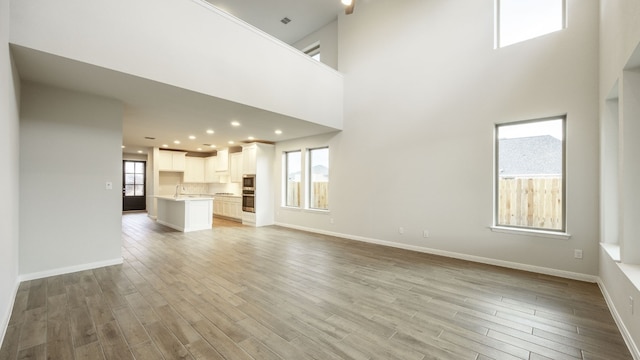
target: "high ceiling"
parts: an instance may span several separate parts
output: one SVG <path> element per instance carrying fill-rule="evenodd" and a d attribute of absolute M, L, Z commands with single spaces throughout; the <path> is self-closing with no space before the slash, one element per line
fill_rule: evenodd
<path fill-rule="evenodd" d="M 205 0 L 211 4 L 273 36 L 289 44 L 293 44 L 314 31 L 335 20 L 339 12 L 345 11 L 340 0 Z M 284 25 L 281 20 L 286 17 L 292 21 Z"/>
<path fill-rule="evenodd" d="M 105 69 L 13 45 L 12 51 L 22 81 L 30 81 L 99 95 L 121 100 L 125 106 L 123 124 L 123 152 L 145 154 L 153 147 L 166 147 L 176 150 L 210 152 L 216 149 L 210 145 L 215 145 L 219 148 L 230 146 L 228 141 L 235 141 L 235 146 L 250 141 L 250 136 L 259 141 L 275 142 L 335 131 L 334 129 L 263 110 Z M 212 4 L 286 43 L 294 43 L 312 32 L 336 19 L 339 12 L 344 9 L 339 0 L 207 0 Z M 229 124 L 234 120 L 240 121 L 241 126 L 235 127 Z M 286 25 L 279 21 L 287 16 L 291 21 Z M 282 130 L 283 134 L 276 134 L 274 130 Z M 206 130 L 213 130 L 215 134 L 208 134 Z M 174 140 L 179 140 L 181 144 L 175 144 Z M 196 139 L 189 139 L 191 135 Z"/>

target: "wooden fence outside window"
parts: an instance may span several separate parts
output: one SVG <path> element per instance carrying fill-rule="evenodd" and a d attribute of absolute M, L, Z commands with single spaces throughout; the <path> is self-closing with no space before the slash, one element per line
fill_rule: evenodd
<path fill-rule="evenodd" d="M 499 193 L 498 200 L 498 225 L 526 227 L 554 230 L 562 230 L 563 224 L 563 206 L 562 181 L 561 177 L 507 177 L 499 179 L 498 189 Z"/>
<path fill-rule="evenodd" d="M 309 208 L 314 209 L 328 209 L 328 182 L 312 182 L 312 190 L 311 203 L 309 204 Z M 302 203 L 301 201 L 302 191 L 300 182 L 288 181 L 287 186 L 287 193 L 286 204 L 287 206 L 300 207 Z"/>

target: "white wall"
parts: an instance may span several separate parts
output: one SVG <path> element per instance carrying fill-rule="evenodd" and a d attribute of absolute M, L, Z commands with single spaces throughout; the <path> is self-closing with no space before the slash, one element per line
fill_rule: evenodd
<path fill-rule="evenodd" d="M 338 21 L 335 20 L 295 43 L 292 46 L 303 51 L 316 42 L 320 42 L 320 61 L 325 64 L 335 69 L 338 69 Z"/>
<path fill-rule="evenodd" d="M 9 35 L 9 0 L 0 0 L 0 165 L 3 169 L 0 173 L 0 189 L 4 189 L 3 199 L 0 203 L 0 344 L 2 343 L 11 312 L 18 282 L 19 219 L 18 215 L 19 203 L 19 110 L 19 79 L 11 60 L 8 43 Z"/>
<path fill-rule="evenodd" d="M 12 0 L 11 5 L 11 43 L 148 79 L 339 129 L 342 127 L 342 109 L 343 89 L 342 76 L 331 68 L 323 66 L 289 46 L 254 30 L 245 24 L 200 0 L 187 1 L 157 0 L 118 0 L 95 2 L 80 0 L 34 0 L 30 1 Z"/>
<path fill-rule="evenodd" d="M 568 0 L 568 29 L 498 50 L 493 49 L 493 0 L 412 0 L 402 1 L 382 0 L 358 3 L 357 14 L 339 17 L 339 68 L 345 76 L 345 100 L 344 131 L 330 139 L 319 137 L 304 140 L 311 144 L 327 142 L 331 147 L 330 184 L 330 214 L 276 209 L 278 223 L 371 240 L 381 240 L 400 246 L 517 266 L 593 280 L 598 268 L 598 28 L 598 2 Z M 567 134 L 567 226 L 572 238 L 565 240 L 490 232 L 493 215 L 493 175 L 494 123 L 539 118 L 567 113 L 568 117 Z M 278 144 L 278 153 L 285 148 L 307 146 L 290 142 Z M 584 249 L 584 260 L 573 259 L 573 249 Z M 429 230 L 430 238 L 423 238 L 423 230 Z M 399 234 L 398 227 L 404 227 L 404 235 Z"/>
<path fill-rule="evenodd" d="M 39 277 L 121 262 L 121 192 L 118 186 L 121 182 L 122 156 L 121 148 L 123 104 L 117 101 L 96 96 L 27 83 L 22 86 L 20 129 L 20 242 L 19 268 L 21 276 L 25 278 Z M 114 184 L 112 191 L 105 188 L 107 180 Z"/>
<path fill-rule="evenodd" d="M 636 128 L 638 118 L 628 113 L 623 104 L 619 112 L 617 108 L 612 109 L 612 105 L 618 105 L 633 100 L 637 102 L 639 98 L 637 91 L 629 93 L 625 81 L 630 80 L 623 78 L 623 69 L 632 54 L 640 44 L 640 2 L 633 0 L 600 0 L 600 91 L 599 96 L 601 123 L 602 129 L 605 133 L 604 141 L 613 136 L 611 122 L 613 118 L 619 120 L 623 130 L 620 139 L 621 145 L 626 139 L 632 146 L 638 139 L 623 131 Z M 640 297 L 640 266 L 632 258 L 638 254 L 626 254 L 623 249 L 622 261 L 626 261 L 625 257 L 631 258 L 635 265 L 621 263 L 603 248 L 601 252 L 599 268 L 600 284 L 606 296 L 611 309 L 635 357 L 640 359 L 640 313 L 637 308 Z M 611 216 L 611 212 L 602 215 L 600 221 L 605 230 L 602 235 L 602 243 L 610 243 L 619 240 L 638 243 L 638 235 L 629 231 L 628 225 L 638 222 L 632 206 L 636 190 L 630 189 L 621 181 L 619 190 L 611 180 L 602 182 L 601 195 L 605 204 L 618 207 L 615 211 L 622 219 L 619 230 L 613 222 L 617 220 Z M 622 150 L 619 176 L 624 180 L 635 170 L 637 176 L 637 158 L 629 153 L 627 148 L 623 146 Z M 603 163 L 601 176 L 605 180 L 612 179 L 611 172 L 619 169 L 611 169 L 611 165 Z M 635 310 L 633 313 L 629 306 L 629 297 L 635 298 Z M 612 89 L 614 97 L 620 96 L 620 103 L 606 100 L 611 97 Z M 621 236 L 621 240 L 607 228 L 612 226 Z M 623 191 L 619 196 L 620 201 L 614 198 L 618 190 Z M 603 156 L 612 158 L 607 151 L 603 151 Z"/>

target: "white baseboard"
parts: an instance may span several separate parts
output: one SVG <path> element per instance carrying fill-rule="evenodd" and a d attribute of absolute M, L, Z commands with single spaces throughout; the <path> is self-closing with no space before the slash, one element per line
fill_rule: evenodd
<path fill-rule="evenodd" d="M 38 279 L 70 273 L 93 269 L 103 267 L 122 264 L 123 262 L 123 257 L 118 257 L 118 258 L 102 261 L 90 263 L 55 269 L 39 272 L 19 275 L 19 282 Z"/>
<path fill-rule="evenodd" d="M 635 360 L 640 360 L 640 350 L 633 340 L 619 313 L 614 305 L 614 303 L 604 284 L 600 278 L 598 278 L 597 282 L 600 289 L 616 323 L 622 335 L 624 340 L 632 355 Z"/>
<path fill-rule="evenodd" d="M 9 324 L 11 317 L 13 308 L 15 304 L 15 301 L 20 282 L 17 278 L 16 280 L 12 294 L 12 297 L 9 303 L 10 305 L 8 309 L 7 308 L 5 314 L 1 320 L 2 322 L 0 326 L 0 347 L 2 346 Z"/>
<path fill-rule="evenodd" d="M 520 270 L 587 282 L 596 283 L 598 279 L 597 276 L 531 265 L 477 256 L 418 246 L 359 236 L 321 230 L 283 223 L 276 223 L 276 225 L 293 229 L 359 241 L 408 250 L 436 255 L 463 260 Z"/>

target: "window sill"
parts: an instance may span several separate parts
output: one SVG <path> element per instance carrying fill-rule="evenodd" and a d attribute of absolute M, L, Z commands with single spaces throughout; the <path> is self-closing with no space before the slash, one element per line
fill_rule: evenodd
<path fill-rule="evenodd" d="M 635 287 L 637 289 L 640 291 L 640 265 L 634 265 L 630 264 L 618 263 L 618 266 L 631 282 Z"/>
<path fill-rule="evenodd" d="M 618 244 L 606 243 L 600 243 L 600 246 L 606 251 L 613 261 L 618 262 L 618 264 L 621 260 L 620 250 L 620 246 Z"/>
<path fill-rule="evenodd" d="M 323 214 L 327 215 L 331 213 L 330 212 L 329 210 L 319 209 L 304 209 L 304 211 L 310 213 Z"/>
<path fill-rule="evenodd" d="M 564 232 L 558 232 L 539 230 L 526 229 L 516 228 L 497 226 L 490 226 L 491 231 L 501 233 L 530 236 L 567 240 L 571 238 L 571 234 Z"/>
<path fill-rule="evenodd" d="M 311 209 L 296 207 L 280 206 L 281 210 L 297 212 L 303 212 L 319 214 L 328 215 L 330 214 L 330 210 L 316 209 Z"/>

